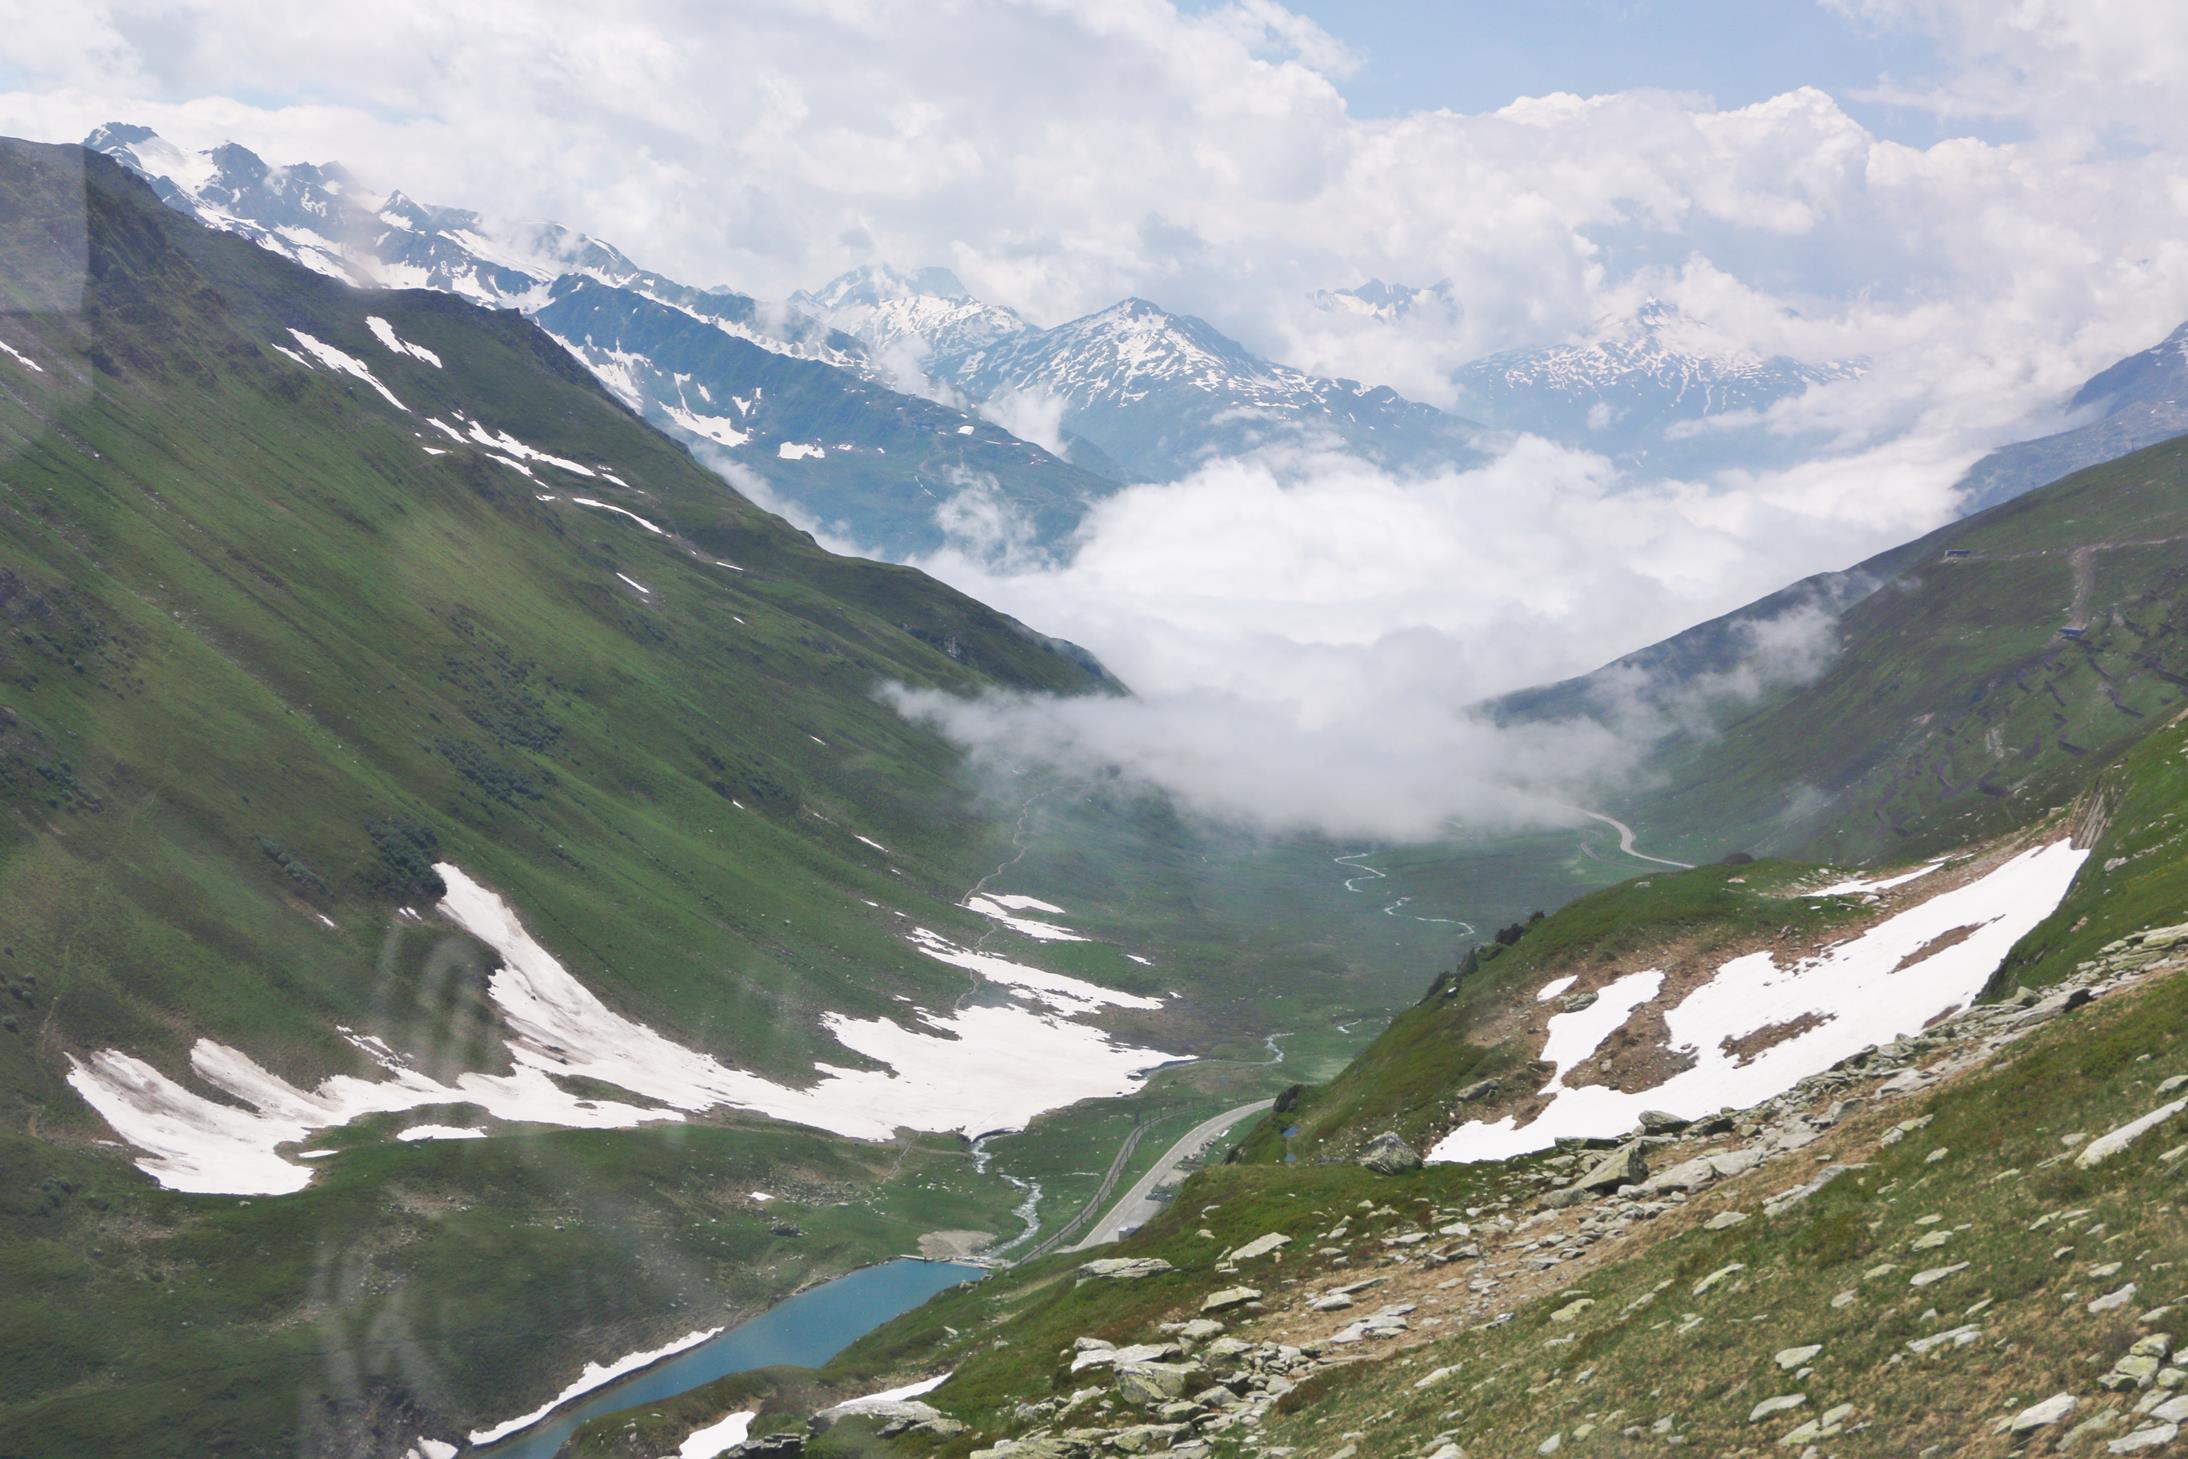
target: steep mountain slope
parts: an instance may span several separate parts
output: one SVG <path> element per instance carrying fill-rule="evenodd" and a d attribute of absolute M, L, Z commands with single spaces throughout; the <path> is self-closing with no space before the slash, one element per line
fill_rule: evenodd
<path fill-rule="evenodd" d="M 431 289 L 533 314 L 633 408 L 749 486 L 756 480 L 782 508 L 863 548 L 903 558 L 932 550 L 945 540 L 936 509 L 963 490 L 995 493 L 1018 505 L 1040 544 L 1061 541 L 1090 503 L 1115 485 L 969 413 L 893 389 L 860 342 L 799 307 L 770 307 L 728 288 L 697 289 L 638 266 L 612 245 L 550 223 L 503 227 L 466 210 L 422 205 L 398 193 L 374 197 L 335 165 L 273 167 L 234 143 L 192 154 L 138 126 L 111 124 L 94 131 L 85 143 L 145 177 L 168 206 L 320 272 L 360 285 Z M 772 386 L 777 393 L 764 413 L 752 407 Z"/>
<path fill-rule="evenodd" d="M 2176 440 L 2083 472 L 1930 535 L 1875 566 L 1888 585 L 1851 605 L 1835 625 L 1836 651 L 1813 682 L 1779 690 L 1727 724 L 1671 741 L 1652 763 L 1657 783 L 1611 807 L 1684 860 L 1705 860 L 1737 848 L 1859 860 L 1969 840 L 2023 819 L 2179 707 L 2188 681 L 2188 585 L 2178 547 L 2188 536 L 2188 444 Z"/>
<path fill-rule="evenodd" d="M 604 1357 L 688 1330 L 691 1307 L 742 1306 L 942 1227 L 989 1229 L 1020 1195 L 965 1161 L 962 1135 L 1025 1124 L 1042 1107 L 1127 1090 L 1168 1053 L 1168 982 L 1097 931 L 1056 951 L 957 903 L 1008 854 L 1010 822 L 969 795 L 955 751 L 877 701 L 882 682 L 1103 692 L 1086 659 L 908 570 L 834 557 L 737 497 L 610 397 L 525 319 L 432 293 L 364 293 L 179 217 L 107 160 L 15 143 L 0 152 L 0 523 L 5 713 L 0 718 L 0 889 L 9 1008 L 0 1037 L 8 1189 L 0 1220 L 10 1384 L 0 1403 L 0 1449 L 44 1453 L 399 1453 L 417 1434 L 521 1413 L 567 1380 L 570 1349 Z"/>
<path fill-rule="evenodd" d="M 1960 483 L 1966 509 L 1972 512 L 2002 502 L 2036 486 L 2170 438 L 2188 432 L 2188 324 L 2183 324 L 2157 345 L 2121 361 L 2089 379 L 2066 405 L 2070 413 L 2097 416 L 2085 425 L 2004 447 L 1978 462 Z"/>
<path fill-rule="evenodd" d="M 1091 502 L 1113 490 L 1113 483 L 1079 469 L 989 422 L 826 363 L 773 351 L 712 326 L 704 317 L 629 289 L 566 276 L 554 283 L 533 317 L 627 403 L 663 430 L 692 442 L 699 459 L 822 531 L 893 557 L 917 556 L 942 545 L 947 503 L 966 491 L 1008 500 L 1036 546 L 1064 541 Z"/>

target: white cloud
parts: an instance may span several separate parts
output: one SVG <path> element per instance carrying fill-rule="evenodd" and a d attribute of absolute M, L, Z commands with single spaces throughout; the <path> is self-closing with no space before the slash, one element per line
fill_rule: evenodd
<path fill-rule="evenodd" d="M 1061 398 L 1040 390 L 1011 390 L 989 397 L 978 406 L 978 413 L 996 425 L 1059 456 L 1068 454 L 1061 427 L 1065 404 Z"/>
<path fill-rule="evenodd" d="M 276 160 L 342 158 L 370 181 L 509 218 L 552 217 L 619 243 L 650 267 L 775 298 L 873 259 L 949 265 L 977 293 L 1049 322 L 1137 293 L 1205 317 L 1276 359 L 1442 399 L 1451 367 L 1490 350 L 1553 340 L 1660 293 L 1733 347 L 1870 366 L 1756 418 L 1780 462 L 1692 482 L 1619 479 L 1604 461 L 1527 442 L 1484 471 L 1402 480 L 1330 457 L 1218 463 L 1173 488 L 1134 488 L 1099 510 L 1067 566 L 1029 566 L 1012 520 L 975 487 L 950 506 L 964 547 L 934 567 L 1033 624 L 1086 641 L 1149 697 L 1148 716 L 1215 699 L 1263 714 L 1250 734 L 1323 766 L 1411 736 L 1416 784 L 1479 759 L 1514 784 L 1536 775 L 1525 755 L 1448 738 L 1455 709 L 1476 695 L 1582 668 L 1810 571 L 1844 564 L 1946 518 L 1951 480 L 1985 449 L 2035 426 L 2084 377 L 2188 318 L 2188 17 L 2172 0 L 1831 0 L 1857 24 L 1917 27 L 1937 36 L 1948 72 L 1916 100 L 1942 114 L 2008 123 L 1922 148 L 1871 134 L 1831 96 L 1807 87 L 1740 108 L 1667 92 L 1521 98 L 1493 112 L 1356 116 L 1345 105 L 1343 44 L 1271 0 L 1179 8 L 1165 0 L 780 1 L 731 7 L 656 0 L 606 10 L 569 0 L 324 7 L 265 26 L 237 0 L 98 0 L 63 8 L 0 0 L 18 90 L 0 95 L 0 129 L 68 139 L 107 119 L 142 120 L 194 146 L 235 138 Z M 1388 322 L 1314 305 L 1314 291 L 1369 279 L 1449 282 L 1452 305 Z M 995 412 L 1016 430 L 1052 435 L 1045 414 L 1019 401 Z"/>
<path fill-rule="evenodd" d="M 962 541 L 921 565 L 1003 610 L 1089 647 L 1135 691 L 1132 700 L 897 695 L 900 709 L 928 718 L 986 758 L 1047 760 L 1081 770 L 1115 767 L 1209 815 L 1265 828 L 1402 839 L 1437 835 L 1457 819 L 1484 825 L 1550 820 L 1631 771 L 1640 753 L 1668 727 L 1704 723 L 1707 710 L 1819 670 L 1832 642 L 1830 622 L 1813 611 L 1789 615 L 1756 635 L 1738 667 L 1667 697 L 1664 686 L 1614 680 L 1601 704 L 1601 722 L 1502 732 L 1470 709 L 1487 696 L 1594 668 L 1613 646 L 1632 647 L 1783 585 L 1789 560 L 1820 552 L 1850 562 L 1871 539 L 1904 536 L 1890 515 L 1936 509 L 1888 491 L 1884 508 L 1829 476 L 1758 479 L 1736 491 L 1623 481 L 1603 459 L 1528 439 L 1480 470 L 1399 477 L 1348 457 L 1292 452 L 1215 463 L 1177 484 L 1136 486 L 1096 506 L 1063 564 L 1001 550 L 992 517 L 968 513 Z"/>

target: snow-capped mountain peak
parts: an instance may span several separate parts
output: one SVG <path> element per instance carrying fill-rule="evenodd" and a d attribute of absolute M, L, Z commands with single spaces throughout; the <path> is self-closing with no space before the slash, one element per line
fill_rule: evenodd
<path fill-rule="evenodd" d="M 863 341 L 877 357 L 908 359 L 933 372 L 936 365 L 1030 331 L 1032 327 L 1011 309 L 976 299 L 951 270 L 935 266 L 903 272 L 883 263 L 871 263 L 848 271 L 815 290 L 792 294 L 788 305 L 814 315 L 831 326 Z"/>
<path fill-rule="evenodd" d="M 1441 319 L 1455 318 L 1459 309 L 1453 287 L 1447 279 L 1426 287 L 1389 283 L 1373 278 L 1351 289 L 1316 291 L 1312 297 L 1317 307 L 1329 313 L 1358 316 L 1388 323 L 1424 315 Z"/>
<path fill-rule="evenodd" d="M 1861 374 L 1859 361 L 1807 362 L 1783 355 L 1766 356 L 1664 298 L 1648 297 L 1629 314 L 1602 319 L 1582 335 L 1547 346 L 1506 351 L 1477 360 L 1454 373 L 1463 409 L 1493 425 L 1529 431 L 1614 452 L 1648 450 L 1691 431 L 1691 424 L 1706 417 L 1745 416 L 1820 384 Z"/>

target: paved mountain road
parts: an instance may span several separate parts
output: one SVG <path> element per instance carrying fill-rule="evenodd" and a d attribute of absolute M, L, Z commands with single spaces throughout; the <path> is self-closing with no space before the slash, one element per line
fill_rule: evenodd
<path fill-rule="evenodd" d="M 1140 1225 L 1162 1209 L 1162 1204 L 1149 1198 L 1153 1188 L 1241 1120 L 1273 1107 L 1274 1099 L 1265 1099 L 1230 1110 L 1206 1121 L 1186 1133 L 1140 1178 L 1071 1250 L 1078 1251 L 1116 1241 L 1121 1227 Z"/>
<path fill-rule="evenodd" d="M 1576 807 L 1582 814 L 1613 827 L 1619 835 L 1619 851 L 1634 858 L 1679 869 L 1692 869 L 1692 864 L 1640 852 L 1635 845 L 1635 832 L 1625 823 L 1604 813 Z"/>

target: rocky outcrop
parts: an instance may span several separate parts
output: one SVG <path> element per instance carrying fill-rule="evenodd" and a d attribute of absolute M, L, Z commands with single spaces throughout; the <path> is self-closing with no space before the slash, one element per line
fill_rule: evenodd
<path fill-rule="evenodd" d="M 1396 1176 L 1419 1170 L 1423 1163 L 1421 1153 L 1394 1132 L 1386 1132 L 1375 1138 L 1357 1160 L 1360 1165 L 1379 1174 Z"/>

